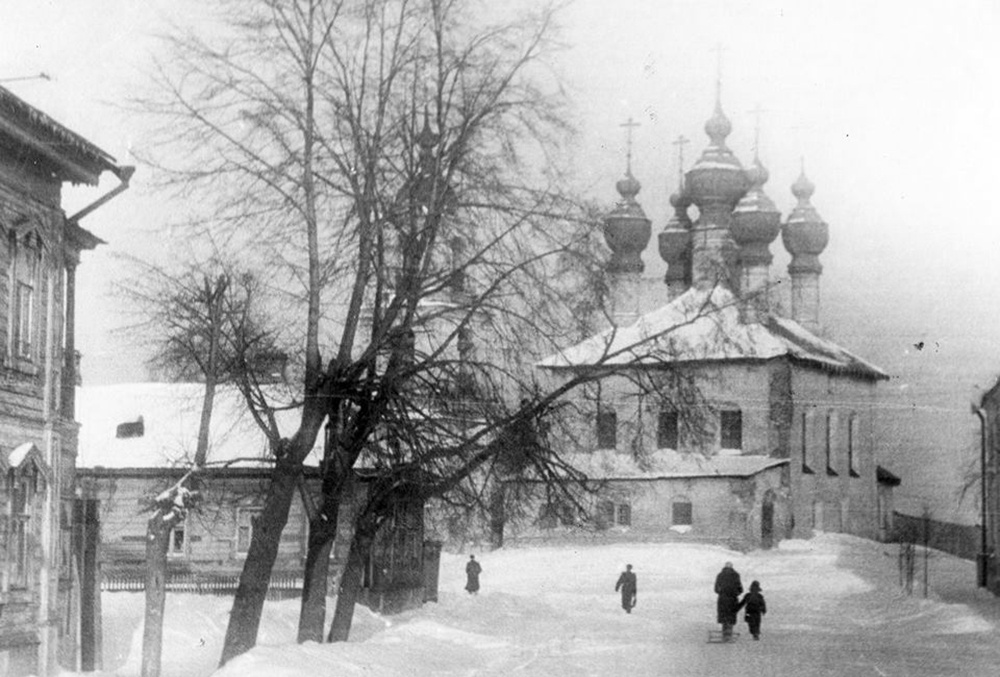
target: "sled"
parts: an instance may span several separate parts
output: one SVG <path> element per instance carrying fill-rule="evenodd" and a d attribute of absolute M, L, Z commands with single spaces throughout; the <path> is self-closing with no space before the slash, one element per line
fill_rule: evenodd
<path fill-rule="evenodd" d="M 730 635 L 728 639 L 724 638 L 722 630 L 708 630 L 708 643 L 729 643 L 734 641 L 739 637 L 739 633 L 734 630 Z"/>

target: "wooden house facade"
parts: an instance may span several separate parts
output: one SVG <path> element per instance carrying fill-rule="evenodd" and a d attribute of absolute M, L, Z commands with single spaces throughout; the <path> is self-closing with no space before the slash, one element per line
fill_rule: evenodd
<path fill-rule="evenodd" d="M 73 389 L 77 374 L 75 342 L 75 274 L 81 251 L 94 248 L 101 241 L 78 224 L 81 218 L 127 187 L 132 168 L 117 168 L 113 157 L 0 86 L 0 348 L 0 593 L 0 675 L 54 674 L 61 666 L 76 668 L 75 577 L 72 536 L 74 465 L 77 449 L 77 426 L 73 414 Z M 122 184 L 75 215 L 67 217 L 62 208 L 62 185 L 68 183 L 95 186 L 105 171 L 115 174 Z"/>

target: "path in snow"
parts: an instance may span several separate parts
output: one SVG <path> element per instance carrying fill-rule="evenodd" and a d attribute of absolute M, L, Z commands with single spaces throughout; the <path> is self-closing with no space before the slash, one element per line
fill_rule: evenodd
<path fill-rule="evenodd" d="M 918 580 L 912 597 L 900 592 L 895 546 L 840 535 L 821 535 L 810 541 L 785 541 L 779 549 L 743 554 L 708 545 L 636 544 L 528 548 L 476 553 L 484 568 L 481 594 L 472 597 L 463 591 L 465 555 L 443 554 L 439 603 L 396 616 L 382 617 L 358 608 L 351 643 L 294 645 L 297 602 L 267 603 L 259 647 L 229 663 L 216 677 L 418 676 L 552 676 L 805 677 L 820 675 L 895 677 L 995 677 L 1000 674 L 1000 601 L 975 587 L 974 564 L 935 552 L 929 562 L 931 594 L 925 600 Z M 163 677 L 207 677 L 216 665 L 231 599 L 171 594 L 166 619 Z M 741 637 L 732 644 L 706 644 L 707 632 L 715 626 L 714 577 L 726 560 L 733 561 L 745 585 L 760 580 L 768 605 L 761 642 L 753 642 L 740 622 Z M 105 629 L 129 629 L 132 643 L 106 636 L 107 675 L 138 676 L 141 594 L 105 594 Z M 614 585 L 625 563 L 632 563 L 638 576 L 638 605 L 631 615 L 622 612 Z"/>

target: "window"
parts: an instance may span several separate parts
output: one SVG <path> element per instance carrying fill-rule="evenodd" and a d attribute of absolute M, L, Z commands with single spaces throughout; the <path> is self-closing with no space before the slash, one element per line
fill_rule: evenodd
<path fill-rule="evenodd" d="M 185 526 L 182 524 L 173 528 L 169 536 L 168 553 L 173 556 L 185 555 L 185 549 L 186 535 Z"/>
<path fill-rule="evenodd" d="M 672 505 L 672 526 L 689 526 L 693 524 L 693 507 L 691 502 L 685 498 L 679 498 L 674 501 Z"/>
<path fill-rule="evenodd" d="M 724 410 L 720 412 L 720 441 L 722 449 L 742 449 L 743 444 L 742 437 L 742 414 L 740 410 Z"/>
<path fill-rule="evenodd" d="M 803 474 L 814 474 L 808 463 L 809 437 L 810 430 L 809 423 L 809 412 L 803 412 L 801 416 L 801 462 Z"/>
<path fill-rule="evenodd" d="M 598 506 L 597 514 L 598 524 L 601 527 L 607 527 L 615 524 L 616 509 L 615 504 L 609 501 L 603 501 Z"/>
<path fill-rule="evenodd" d="M 9 522 L 7 538 L 9 575 L 10 586 L 18 588 L 29 587 L 29 580 L 32 569 L 32 520 L 36 507 L 36 497 L 41 493 L 40 476 L 37 467 L 30 465 L 23 470 L 11 469 L 8 473 L 7 479 L 9 502 Z"/>
<path fill-rule="evenodd" d="M 16 230 L 11 230 L 8 240 L 10 255 L 10 296 L 8 300 L 11 315 L 9 325 L 9 341 L 11 356 L 16 359 L 29 361 L 34 359 L 37 348 L 35 342 L 38 311 L 36 307 L 37 299 L 36 294 L 40 281 L 39 277 L 41 252 L 41 240 L 32 230 L 20 236 Z"/>
<path fill-rule="evenodd" d="M 614 449 L 617 445 L 617 415 L 615 411 L 611 410 L 603 410 L 598 412 L 597 417 L 597 447 L 600 449 Z"/>
<path fill-rule="evenodd" d="M 838 474 L 834 468 L 834 450 L 836 426 L 836 420 L 833 413 L 829 413 L 826 418 L 826 436 L 825 445 L 826 467 L 826 474 L 830 476 L 835 476 Z"/>
<path fill-rule="evenodd" d="M 661 410 L 658 415 L 657 438 L 657 447 L 661 449 L 678 449 L 678 415 L 676 411 L 671 411 Z"/>
<path fill-rule="evenodd" d="M 848 446 L 847 448 L 849 473 L 851 477 L 860 477 L 857 464 L 857 450 L 856 446 L 858 441 L 859 429 L 859 420 L 856 415 L 852 415 L 849 421 L 848 432 Z"/>
<path fill-rule="evenodd" d="M 627 503 L 618 504 L 617 519 L 617 524 L 620 526 L 631 526 L 631 506 Z"/>
<path fill-rule="evenodd" d="M 253 534 L 256 522 L 261 512 L 260 509 L 253 508 L 251 509 L 238 509 L 237 520 L 236 547 L 237 553 L 244 554 L 248 552 L 253 538 Z"/>

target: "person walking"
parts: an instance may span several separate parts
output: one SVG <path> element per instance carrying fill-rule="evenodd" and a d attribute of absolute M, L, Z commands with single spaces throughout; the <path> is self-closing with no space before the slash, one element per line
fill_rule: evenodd
<path fill-rule="evenodd" d="M 717 595 L 717 622 L 722 625 L 722 641 L 731 641 L 733 633 L 733 628 L 737 621 L 737 616 L 740 605 L 739 598 L 743 591 L 742 585 L 739 573 L 735 571 L 731 562 L 726 562 L 723 568 L 716 577 L 714 590 Z"/>
<path fill-rule="evenodd" d="M 470 559 L 466 565 L 467 582 L 465 588 L 470 594 L 477 594 L 480 587 L 479 577 L 482 572 L 482 568 L 479 562 L 476 560 L 474 555 L 470 555 Z"/>
<path fill-rule="evenodd" d="M 759 582 L 755 580 L 751 583 L 749 591 L 743 598 L 739 606 L 745 609 L 745 619 L 749 627 L 749 630 L 755 641 L 760 639 L 760 630 L 762 617 L 766 612 L 766 604 Z"/>
<path fill-rule="evenodd" d="M 632 564 L 626 564 L 626 570 L 621 573 L 614 589 L 621 592 L 621 604 L 626 613 L 631 613 L 631 609 L 635 606 L 637 598 L 637 579 L 636 575 L 632 570 Z"/>

